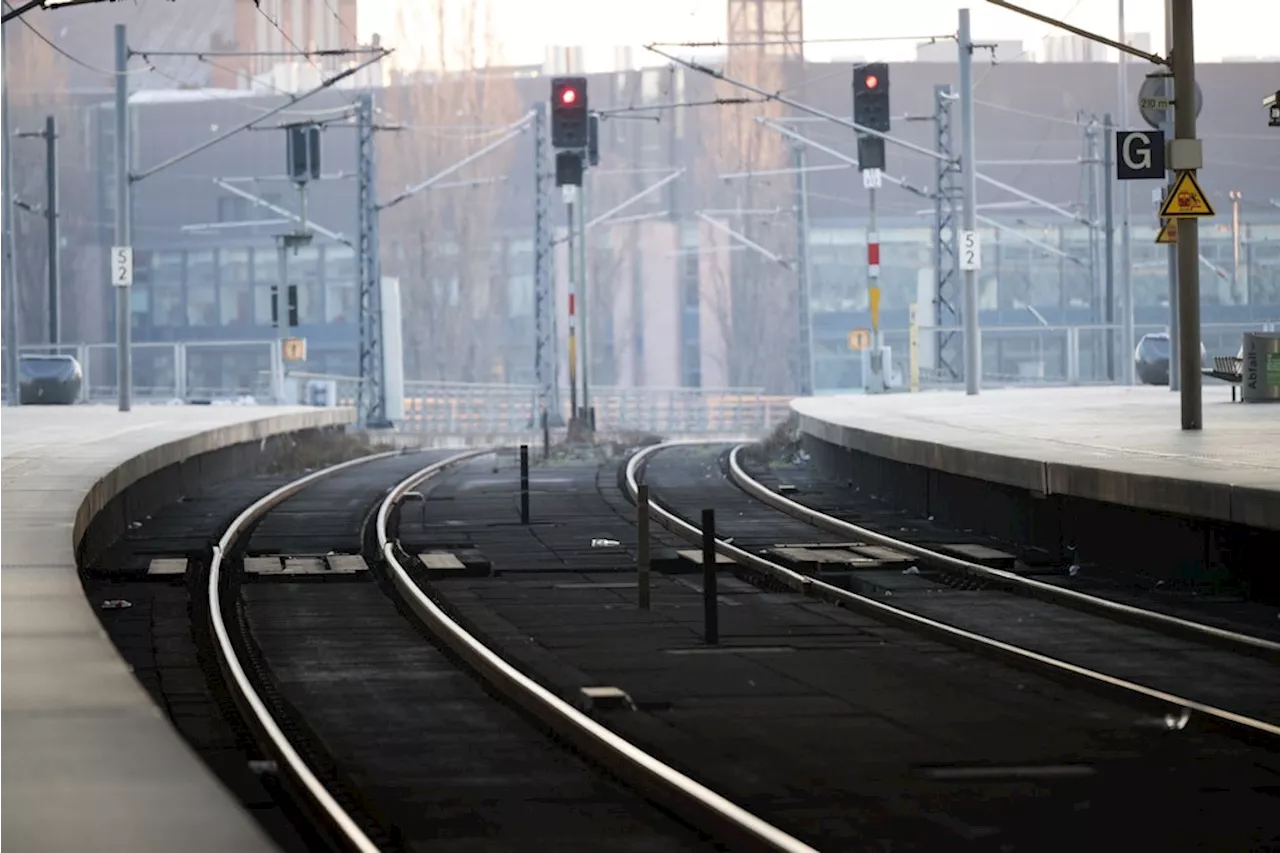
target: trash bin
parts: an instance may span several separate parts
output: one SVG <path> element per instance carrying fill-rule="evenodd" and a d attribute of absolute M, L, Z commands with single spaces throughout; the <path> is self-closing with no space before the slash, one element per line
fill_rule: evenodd
<path fill-rule="evenodd" d="M 1243 337 L 1241 397 L 1244 402 L 1280 402 L 1280 333 L 1246 332 Z"/>

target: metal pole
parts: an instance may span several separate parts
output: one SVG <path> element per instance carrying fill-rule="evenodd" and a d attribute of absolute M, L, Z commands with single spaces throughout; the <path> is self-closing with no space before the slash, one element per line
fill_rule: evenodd
<path fill-rule="evenodd" d="M 115 134 L 116 160 L 115 237 L 115 245 L 124 247 L 131 246 L 131 177 L 129 173 L 130 145 L 128 103 L 128 77 L 127 73 L 128 49 L 125 25 L 117 24 L 115 28 Z M 116 302 L 118 407 L 121 412 L 130 412 L 132 393 L 130 287 L 117 287 Z"/>
<path fill-rule="evenodd" d="M 563 425 L 563 414 L 559 404 L 559 391 L 557 365 L 555 354 L 555 292 L 552 268 L 552 229 L 550 211 L 550 195 L 553 175 L 548 156 L 549 145 L 546 108 L 544 103 L 534 113 L 535 138 L 534 143 L 535 213 L 534 265 L 535 373 L 539 391 L 538 396 L 546 427 Z"/>
<path fill-rule="evenodd" d="M 279 369 L 278 381 L 276 389 L 276 401 L 278 405 L 286 405 L 286 387 L 287 365 L 284 358 L 284 348 L 283 343 L 288 334 L 288 264 L 286 243 L 283 236 L 279 240 L 278 263 L 278 283 L 275 296 L 276 334 L 276 346 Z"/>
<path fill-rule="evenodd" d="M 637 512 L 637 561 L 639 605 L 640 609 L 649 610 L 651 606 L 650 595 L 650 539 L 649 516 L 649 494 L 647 484 L 639 484 L 637 488 L 636 508 Z"/>
<path fill-rule="evenodd" d="M 710 645 L 718 644 L 717 576 L 717 556 L 715 546 L 715 515 L 713 509 L 703 509 L 701 514 L 702 540 L 703 590 L 705 642 Z"/>
<path fill-rule="evenodd" d="M 372 92 L 362 92 L 357 101 L 358 237 L 357 262 L 359 266 L 359 335 L 357 405 L 360 426 L 378 428 L 386 426 L 385 370 L 383 356 L 384 340 L 382 322 L 381 273 L 379 251 L 379 207 L 376 196 L 377 183 L 374 138 L 374 105 Z"/>
<path fill-rule="evenodd" d="M 1089 265 L 1091 320 L 1095 325 L 1101 323 L 1105 315 L 1103 308 L 1103 285 L 1101 271 L 1100 233 L 1097 223 L 1099 219 L 1099 209 L 1097 173 L 1099 161 L 1097 146 L 1097 126 L 1096 119 L 1091 117 L 1085 127 L 1086 151 L 1083 165 L 1086 182 L 1086 209 L 1089 222 L 1088 259 Z M 1075 363 L 1079 364 L 1080 354 L 1077 350 Z M 1096 359 L 1097 349 L 1096 344 L 1093 348 Z M 1078 347 L 1078 329 L 1075 338 Z"/>
<path fill-rule="evenodd" d="M 868 188 L 867 260 L 868 264 L 868 292 L 872 329 L 870 363 L 872 376 L 866 391 L 877 393 L 886 390 L 887 385 L 884 374 L 883 356 L 880 337 L 879 308 L 880 301 L 879 274 L 879 250 L 877 208 L 876 204 L 877 194 L 875 188 Z"/>
<path fill-rule="evenodd" d="M 46 206 L 48 253 L 48 282 L 49 340 L 52 347 L 56 348 L 60 342 L 60 313 L 59 220 L 58 202 L 59 190 L 57 156 L 57 133 L 55 116 L 46 116 L 44 137 L 46 142 L 46 174 L 47 196 Z"/>
<path fill-rule="evenodd" d="M 8 358 L 9 405 L 20 405 L 20 385 L 18 332 L 19 328 L 17 286 L 13 224 L 14 219 L 13 190 L 11 171 L 11 133 L 9 121 L 9 57 L 6 28 L 0 28 L 0 63 L 4 64 L 0 72 L 0 122 L 3 141 L 2 156 L 4 204 L 3 216 L 4 240 L 3 282 L 4 286 L 4 341 Z"/>
<path fill-rule="evenodd" d="M 797 205 L 797 237 L 799 340 L 800 346 L 799 361 L 800 395 L 805 396 L 814 395 L 816 388 L 813 340 L 813 329 L 811 299 L 811 269 L 809 253 L 809 218 L 807 180 L 805 168 L 806 155 L 802 145 L 793 147 L 796 171 Z"/>
<path fill-rule="evenodd" d="M 522 525 L 528 525 L 530 521 L 529 464 L 529 448 L 527 444 L 522 444 L 519 448 L 520 474 L 520 512 Z"/>
<path fill-rule="evenodd" d="M 937 187 L 935 214 L 935 241 L 936 287 L 932 325 L 947 330 L 938 335 L 936 329 L 933 336 L 934 355 L 933 368 L 941 370 L 945 369 L 951 378 L 958 378 L 959 374 L 949 361 L 948 350 L 956 332 L 957 321 L 955 288 L 958 271 L 958 220 L 956 208 L 959 192 L 957 185 L 958 167 L 953 152 L 953 134 L 952 91 L 949 84 L 934 86 L 936 142 L 938 152 L 945 155 L 946 160 L 939 160 L 936 173 Z"/>
<path fill-rule="evenodd" d="M 1111 114 L 1104 114 L 1104 127 L 1102 177 L 1104 189 L 1104 235 L 1105 285 L 1106 359 L 1108 379 L 1114 381 L 1116 377 L 1115 342 L 1115 332 L 1113 327 L 1115 320 L 1115 248 L 1114 199 L 1113 152 L 1112 148 L 1114 137 Z"/>
<path fill-rule="evenodd" d="M 568 225 L 567 234 L 568 245 L 567 250 L 568 259 L 567 272 L 569 324 L 568 335 L 568 368 L 570 391 L 570 423 L 578 418 L 577 391 L 577 364 L 575 267 L 576 269 L 576 231 L 575 206 L 573 200 L 568 200 L 566 204 Z"/>
<path fill-rule="evenodd" d="M 1202 428 L 1200 337 L 1199 243 L 1198 220 L 1184 219 L 1178 223 L 1177 249 L 1178 267 L 1178 322 L 1177 335 L 1180 343 L 1181 419 L 1183 430 L 1198 430 Z M 1173 51 L 1172 55 L 1177 107 L 1175 114 L 1175 139 L 1196 139 L 1197 119 L 1195 104 L 1196 84 L 1192 0 L 1172 0 Z"/>
<path fill-rule="evenodd" d="M 581 325 L 580 332 L 582 409 L 584 418 L 588 418 L 588 426 L 593 429 L 594 425 L 589 422 L 589 371 L 590 367 L 588 299 L 589 279 L 587 262 L 585 217 L 587 176 L 584 168 L 583 183 L 577 189 L 579 203 L 576 207 L 578 236 L 576 248 L 578 253 L 577 263 L 579 290 L 579 308 L 581 315 Z"/>
<path fill-rule="evenodd" d="M 976 190 L 975 141 L 972 66 L 973 47 L 970 30 L 970 10 L 962 7 L 959 11 L 958 45 L 959 59 L 959 83 L 962 121 L 961 160 L 964 182 L 963 230 L 976 233 Z M 963 270 L 963 320 L 966 394 L 973 395 L 979 394 L 982 363 L 978 319 L 977 270 Z"/>
<path fill-rule="evenodd" d="M 1240 292 L 1240 251 L 1241 247 L 1239 215 L 1240 211 L 1241 192 L 1237 190 L 1232 190 L 1229 195 L 1232 202 L 1232 230 L 1233 252 L 1232 283 L 1232 300 L 1238 304 L 1243 304 Z"/>
<path fill-rule="evenodd" d="M 1168 290 L 1170 350 L 1169 383 L 1170 391 L 1180 391 L 1180 359 L 1178 289 L 1177 245 L 1167 245 L 1166 250 L 1166 259 Z M 1165 121 L 1163 128 L 1166 140 L 1174 137 L 1172 121 Z M 1165 197 L 1172 190 L 1175 180 L 1174 173 L 1170 172 L 1165 190 Z M 1181 222 L 1177 228 L 1181 233 Z M 1157 210 L 1161 206 L 1157 201 Z"/>
<path fill-rule="evenodd" d="M 1134 354 L 1135 350 L 1134 305 L 1132 284 L 1131 233 L 1130 225 L 1131 213 L 1131 191 L 1128 180 L 1120 185 L 1120 278 L 1119 282 L 1122 322 L 1121 336 L 1122 372 L 1125 384 L 1133 385 L 1135 381 Z M 1118 50 L 1118 92 L 1119 100 L 1118 119 L 1120 128 L 1128 130 L 1129 114 L 1129 93 L 1127 73 L 1127 53 Z M 1127 44 L 1125 25 L 1125 0 L 1118 0 L 1118 40 Z M 1106 177 L 1109 185 L 1114 179 L 1109 166 Z M 1113 140 L 1113 135 L 1109 134 L 1108 138 Z"/>
<path fill-rule="evenodd" d="M 1166 250 L 1168 287 L 1170 352 L 1169 373 L 1169 391 L 1179 391 L 1181 383 L 1178 294 L 1178 276 L 1177 245 L 1167 245 Z M 1166 56 L 1170 53 L 1175 43 L 1173 33 L 1172 0 L 1165 0 L 1165 40 Z M 1166 140 L 1174 138 L 1174 118 L 1176 106 L 1166 112 L 1162 127 Z M 1172 190 L 1175 180 L 1175 174 L 1170 170 L 1165 195 Z"/>

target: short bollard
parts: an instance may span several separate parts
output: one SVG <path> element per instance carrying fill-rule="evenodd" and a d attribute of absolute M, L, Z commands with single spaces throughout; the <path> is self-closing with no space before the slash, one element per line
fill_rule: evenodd
<path fill-rule="evenodd" d="M 527 525 L 530 519 L 529 478 L 529 452 L 528 445 L 520 445 L 520 479 L 521 501 L 520 505 L 521 523 Z"/>
<path fill-rule="evenodd" d="M 714 509 L 703 509 L 702 514 L 702 546 L 705 643 L 713 645 L 718 644 L 718 624 L 715 531 Z"/>
<path fill-rule="evenodd" d="M 639 484 L 637 490 L 636 506 L 637 510 L 637 560 L 639 607 L 648 611 L 651 607 L 650 596 L 650 544 L 649 521 L 649 493 L 647 484 Z"/>

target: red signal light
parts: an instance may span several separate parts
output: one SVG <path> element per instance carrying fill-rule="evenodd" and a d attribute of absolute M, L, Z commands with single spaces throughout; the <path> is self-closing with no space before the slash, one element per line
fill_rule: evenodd
<path fill-rule="evenodd" d="M 571 88 L 565 88 L 561 94 L 561 101 L 563 105 L 571 105 L 575 103 L 577 99 L 577 94 L 575 89 Z"/>
<path fill-rule="evenodd" d="M 878 88 L 879 79 L 875 74 L 868 75 L 865 79 L 865 87 L 869 90 Z"/>

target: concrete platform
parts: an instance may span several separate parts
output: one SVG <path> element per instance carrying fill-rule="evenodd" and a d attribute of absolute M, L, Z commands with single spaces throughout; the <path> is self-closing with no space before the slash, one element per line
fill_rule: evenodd
<path fill-rule="evenodd" d="M 1139 387 L 1008 389 L 985 391 L 973 398 L 958 392 L 943 392 L 797 399 L 792 403 L 803 433 L 832 445 L 900 463 L 1025 490 L 1035 496 L 1057 495 L 1269 530 L 1280 530 L 1280 406 L 1231 403 L 1228 387 L 1211 384 L 1204 387 L 1204 430 L 1192 434 L 1180 430 L 1179 396 L 1165 388 Z"/>
<path fill-rule="evenodd" d="M 0 416 L 0 478 L 2 482 L 0 601 L 3 617 L 3 773 L 4 845 L 23 850 L 266 850 L 273 844 L 184 743 L 121 660 L 84 595 L 76 567 L 76 552 L 95 514 L 129 486 L 176 463 L 203 454 L 289 432 L 351 423 L 355 413 L 350 409 L 142 406 L 126 414 L 107 406 L 5 408 Z"/>

